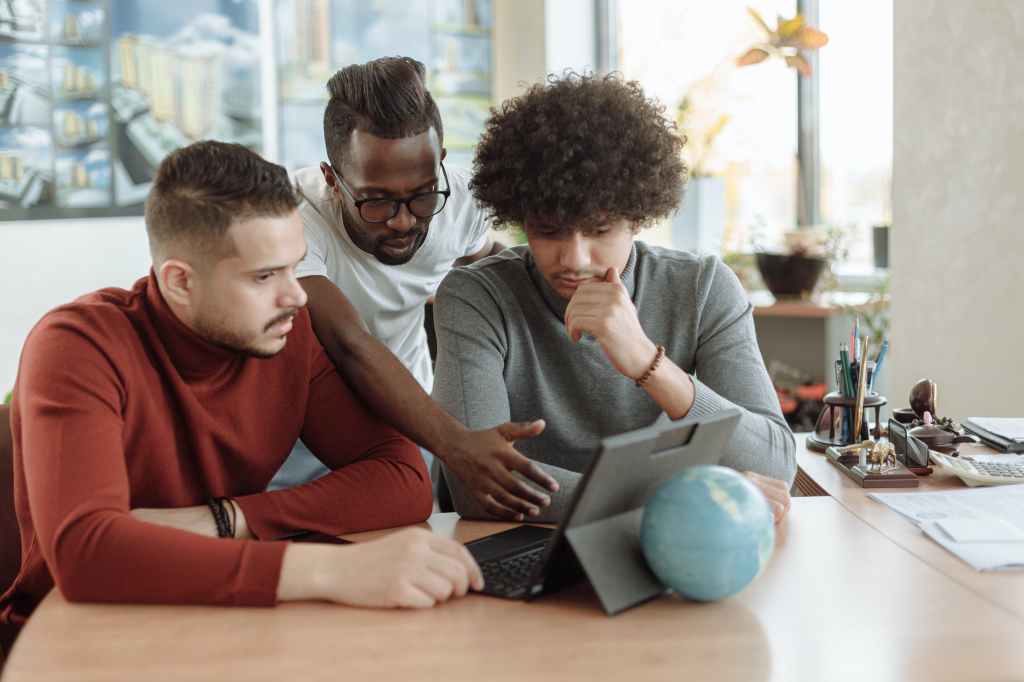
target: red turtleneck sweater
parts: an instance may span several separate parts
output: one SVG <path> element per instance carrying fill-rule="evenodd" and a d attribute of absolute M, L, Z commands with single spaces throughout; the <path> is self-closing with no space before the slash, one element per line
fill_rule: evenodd
<path fill-rule="evenodd" d="M 365 409 L 340 378 L 314 335 L 305 308 L 297 315 L 283 351 L 268 360 L 249 357 L 209 344 L 180 322 L 166 305 L 152 273 L 128 291 L 106 288 L 48 313 L 30 334 L 23 349 L 12 409 L 16 509 L 20 527 L 23 559 L 19 576 L 0 601 L 0 621 L 19 625 L 56 582 L 68 600 L 85 601 L 260 605 L 274 604 L 285 542 L 265 542 L 303 528 L 334 534 L 417 523 L 429 516 L 432 504 L 428 474 L 417 447 Z M 257 541 L 216 539 L 136 520 L 129 513 L 132 508 L 174 508 L 201 505 L 211 496 L 230 496 L 238 502 Z M 334 472 L 314 482 L 288 490 L 263 492 L 299 436 Z"/>

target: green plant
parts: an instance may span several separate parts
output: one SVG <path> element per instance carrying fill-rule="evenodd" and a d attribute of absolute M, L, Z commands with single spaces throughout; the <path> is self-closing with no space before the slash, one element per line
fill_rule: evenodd
<path fill-rule="evenodd" d="M 789 19 L 779 16 L 775 28 L 770 28 L 758 12 L 748 7 L 749 13 L 763 33 L 763 38 L 735 59 L 728 59 L 721 63 L 707 76 L 695 82 L 681 99 L 676 111 L 676 125 L 688 138 L 684 149 L 691 175 L 698 177 L 711 175 L 710 165 L 714 143 L 730 121 L 730 114 L 723 112 L 729 77 L 733 70 L 757 64 L 774 57 L 782 60 L 787 67 L 795 69 L 801 76 L 809 76 L 813 70 L 805 52 L 823 47 L 829 41 L 826 34 L 807 23 L 802 15 L 798 14 Z"/>
<path fill-rule="evenodd" d="M 8 405 L 10 404 L 13 396 L 13 391 L 9 391 L 6 395 L 4 399 L 4 403 L 2 404 Z"/>
<path fill-rule="evenodd" d="M 880 285 L 865 303 L 858 305 L 843 305 L 842 308 L 847 315 L 858 318 L 860 323 L 861 333 L 869 336 L 872 348 L 879 349 L 883 341 L 888 338 L 891 320 L 889 289 L 890 284 L 889 275 L 886 274 Z"/>
<path fill-rule="evenodd" d="M 776 57 L 784 60 L 787 66 L 795 69 L 803 76 L 809 76 L 812 72 L 811 64 L 804 55 L 804 51 L 817 49 L 827 44 L 828 36 L 823 32 L 807 24 L 801 13 L 788 20 L 779 15 L 777 22 L 775 29 L 770 28 L 758 12 L 752 8 L 748 8 L 749 13 L 765 34 L 766 40 L 753 46 L 737 59 L 737 65 L 741 67 L 759 63 L 771 57 Z"/>

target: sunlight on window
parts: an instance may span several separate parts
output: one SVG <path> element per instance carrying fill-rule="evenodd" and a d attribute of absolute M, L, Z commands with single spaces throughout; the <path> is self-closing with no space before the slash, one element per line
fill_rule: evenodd
<path fill-rule="evenodd" d="M 750 250 L 752 239 L 769 242 L 780 233 L 794 227 L 796 218 L 797 126 L 796 74 L 780 62 L 772 61 L 736 70 L 733 61 L 762 36 L 746 8 L 753 7 L 770 22 L 778 14 L 792 16 L 796 10 L 794 1 L 721 0 L 717 2 L 619 2 L 619 64 L 625 77 L 639 81 L 649 95 L 659 99 L 673 118 L 682 99 L 688 95 L 702 120 L 717 124 L 723 115 L 728 117 L 710 148 L 697 159 L 687 159 L 696 172 L 717 175 L 725 178 L 725 251 Z M 670 246 L 667 224 L 645 232 L 644 240 Z M 701 133 L 687 131 L 691 138 Z"/>
<path fill-rule="evenodd" d="M 822 165 L 822 217 L 828 224 L 844 228 L 849 236 L 849 267 L 862 270 L 872 265 L 872 226 L 891 223 L 893 132 L 893 0 L 862 0 L 852 3 L 823 0 L 820 9 L 820 26 L 830 37 L 830 44 L 820 51 L 821 105 L 820 122 Z"/>

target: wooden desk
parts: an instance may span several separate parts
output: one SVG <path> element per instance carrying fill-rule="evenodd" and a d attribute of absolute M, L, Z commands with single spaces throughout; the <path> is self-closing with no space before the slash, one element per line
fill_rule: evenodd
<path fill-rule="evenodd" d="M 805 447 L 806 434 L 797 434 L 797 460 L 800 467 L 830 495 L 844 507 L 863 521 L 926 563 L 995 606 L 1024 619 L 1024 573 L 1019 571 L 1003 572 L 978 572 L 927 537 L 910 522 L 884 505 L 867 497 L 870 490 L 864 490 L 827 460 L 823 454 L 811 451 Z M 966 489 L 965 485 L 955 476 L 936 467 L 933 475 L 919 478 L 920 486 L 916 488 L 877 490 L 873 492 L 917 492 Z M 980 445 L 963 445 L 960 453 L 984 452 L 989 453 L 994 451 Z"/>
<path fill-rule="evenodd" d="M 603 614 L 594 595 L 584 586 L 527 604 L 474 595 L 427 611 L 375 611 L 317 603 L 290 604 L 268 609 L 68 604 L 55 590 L 42 602 L 14 648 L 3 681 L 54 680 L 224 679 L 267 680 L 478 680 L 710 679 L 721 680 L 1002 680 L 1024 675 L 1024 649 L 1019 644 L 1024 619 L 995 606 L 886 538 L 830 497 L 798 498 L 779 531 L 776 550 L 765 572 L 740 595 L 716 604 L 696 604 L 668 596 L 611 618 Z M 459 521 L 452 515 L 434 515 L 433 530 L 466 541 L 506 526 Z"/>

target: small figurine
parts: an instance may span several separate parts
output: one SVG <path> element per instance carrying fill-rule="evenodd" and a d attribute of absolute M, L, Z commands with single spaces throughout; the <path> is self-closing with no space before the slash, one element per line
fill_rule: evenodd
<path fill-rule="evenodd" d="M 841 454 L 860 453 L 860 465 L 875 473 L 883 473 L 897 466 L 894 446 L 889 441 L 877 441 L 866 440 L 862 442 L 838 449 Z"/>
<path fill-rule="evenodd" d="M 894 446 L 888 441 L 880 441 L 873 444 L 867 459 L 870 466 L 878 472 L 884 472 L 895 467 L 897 463 Z"/>
<path fill-rule="evenodd" d="M 929 412 L 933 415 L 937 414 L 936 406 L 937 402 L 937 386 L 935 382 L 929 379 L 923 379 L 914 384 L 910 392 L 909 401 L 910 406 L 918 417 L 923 419 L 924 413 Z"/>

